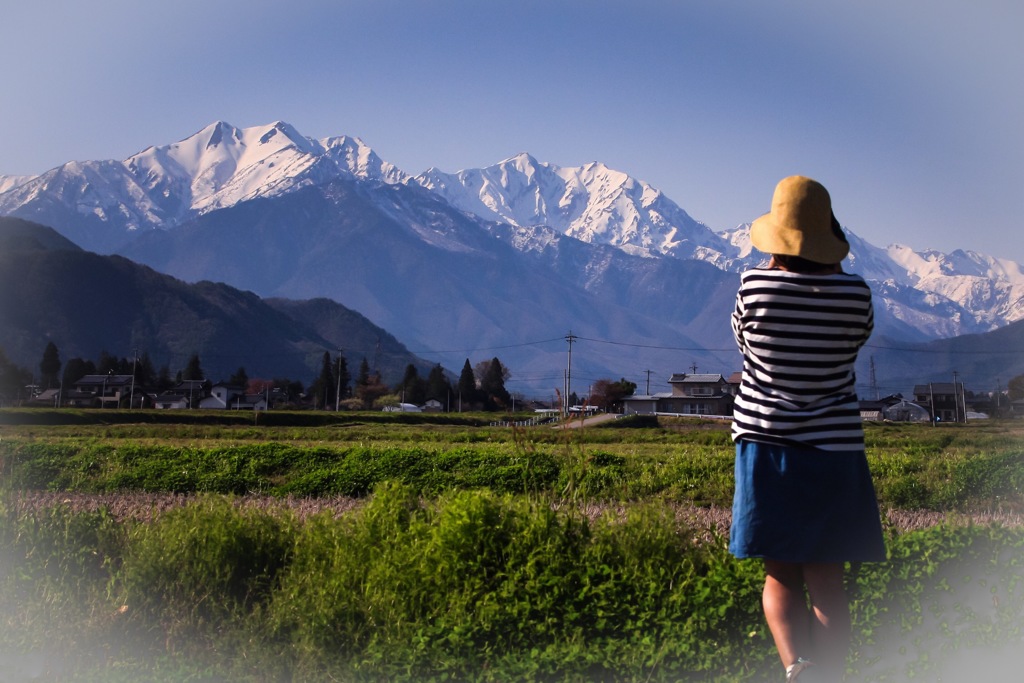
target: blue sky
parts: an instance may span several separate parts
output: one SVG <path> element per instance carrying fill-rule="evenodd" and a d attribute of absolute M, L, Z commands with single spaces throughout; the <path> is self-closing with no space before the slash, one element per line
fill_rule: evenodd
<path fill-rule="evenodd" d="M 527 0 L 501 3 L 478 0 L 357 1 L 181 0 L 165 3 L 105 0 L 83 3 L 40 0 L 6 7 L 0 31 L 0 56 L 5 78 L 0 120 L 0 174 L 37 174 L 69 160 L 122 159 L 150 145 L 174 142 L 219 119 L 244 128 L 284 119 L 308 137 L 359 136 L 385 159 L 414 174 L 433 166 L 449 172 L 493 164 L 522 151 L 563 167 L 599 161 L 653 184 L 713 230 L 732 228 L 767 211 L 776 180 L 794 173 L 814 176 L 831 189 L 836 214 L 844 224 L 879 247 L 896 241 L 918 249 L 971 249 L 1024 262 L 1024 242 L 1018 224 L 1024 214 L 1024 40 L 1024 6 L 1012 0 L 700 1 Z"/>

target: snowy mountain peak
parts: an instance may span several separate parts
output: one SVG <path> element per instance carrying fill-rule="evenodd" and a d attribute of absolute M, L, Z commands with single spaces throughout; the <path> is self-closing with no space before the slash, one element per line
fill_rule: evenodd
<path fill-rule="evenodd" d="M 316 140 L 305 137 L 285 121 L 242 129 L 218 120 L 180 141 L 146 149 L 124 160 L 70 162 L 34 177 L 0 177 L 0 215 L 12 215 L 51 225 L 88 250 L 114 252 L 128 244 L 134 232 L 174 228 L 205 213 L 256 198 L 272 198 L 335 180 L 424 186 L 464 213 L 512 227 L 514 248 L 526 253 L 570 252 L 580 245 L 569 238 L 650 259 L 670 258 L 703 260 L 732 273 L 765 262 L 766 256 L 750 247 L 748 224 L 719 234 L 711 231 L 650 184 L 596 161 L 575 167 L 560 167 L 521 152 L 489 167 L 446 173 L 434 167 L 414 178 L 382 159 L 359 138 L 340 136 Z M 878 249 L 848 230 L 852 253 L 847 268 L 869 280 L 890 316 L 929 336 L 985 331 L 1024 318 L 1024 274 L 1020 264 L 961 249 L 948 254 L 896 245 Z M 434 218 L 419 216 L 414 232 L 438 236 Z M 465 239 L 471 229 L 444 238 L 450 243 Z"/>
<path fill-rule="evenodd" d="M 326 155 L 336 163 L 339 168 L 361 179 L 372 179 L 391 184 L 405 183 L 411 176 L 389 163 L 384 161 L 368 146 L 359 137 L 337 136 L 323 139 L 319 143 L 325 150 Z"/>
<path fill-rule="evenodd" d="M 695 221 L 654 187 L 596 161 L 579 167 L 563 167 L 539 162 L 525 151 L 487 168 L 463 170 L 452 175 L 432 168 L 413 180 L 436 192 L 460 209 L 493 221 L 504 221 L 520 227 L 548 226 L 562 233 L 589 243 L 611 245 L 640 256 L 672 255 L 688 259 L 701 253 L 722 259 L 728 258 L 729 245 L 705 226 Z"/>

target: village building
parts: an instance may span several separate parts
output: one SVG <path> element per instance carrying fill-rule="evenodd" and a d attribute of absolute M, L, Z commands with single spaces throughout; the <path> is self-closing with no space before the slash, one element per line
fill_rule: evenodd
<path fill-rule="evenodd" d="M 658 414 L 720 416 L 731 416 L 733 402 L 738 389 L 738 374 L 727 379 L 720 373 L 676 373 L 671 376 L 668 382 L 672 388 L 671 392 L 642 395 L 633 394 L 623 400 L 625 414 Z"/>
<path fill-rule="evenodd" d="M 243 388 L 221 383 L 211 386 L 210 395 L 202 399 L 199 404 L 199 408 L 204 409 L 227 410 L 243 410 L 262 411 L 267 409 L 267 396 L 263 394 L 246 394 Z"/>

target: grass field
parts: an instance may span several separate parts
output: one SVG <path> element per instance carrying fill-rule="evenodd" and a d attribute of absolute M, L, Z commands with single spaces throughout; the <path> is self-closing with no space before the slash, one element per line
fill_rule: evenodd
<path fill-rule="evenodd" d="M 492 426 L 488 415 L 449 415 L 8 410 L 0 419 L 0 680 L 477 681 L 778 681 L 778 667 L 760 612 L 760 564 L 732 559 L 725 550 L 732 490 L 732 447 L 726 423 L 683 419 L 625 419 L 581 429 Z M 1024 567 L 1024 424 L 987 422 L 967 425 L 867 425 L 868 455 L 887 529 L 890 562 L 849 568 L 848 580 L 857 631 L 848 681 L 959 680 L 964 666 L 1000 671 L 1023 667 Z"/>

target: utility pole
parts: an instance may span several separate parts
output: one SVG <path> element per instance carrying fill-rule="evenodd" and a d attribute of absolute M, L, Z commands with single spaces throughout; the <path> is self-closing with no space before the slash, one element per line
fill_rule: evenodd
<path fill-rule="evenodd" d="M 958 373 L 955 369 L 953 372 L 953 387 L 954 409 L 954 420 L 956 423 L 960 423 L 959 402 L 957 387 Z"/>
<path fill-rule="evenodd" d="M 645 395 L 650 396 L 650 377 L 652 372 L 649 368 L 646 372 L 646 391 Z"/>
<path fill-rule="evenodd" d="M 568 353 L 566 379 L 566 389 L 565 404 L 566 412 L 568 412 L 571 390 L 571 370 L 572 344 L 576 341 L 577 337 L 572 334 L 571 329 L 565 338 L 568 344 Z"/>
<path fill-rule="evenodd" d="M 691 371 L 692 374 L 696 374 L 697 372 L 698 367 L 695 362 L 693 362 L 690 367 Z"/>
<path fill-rule="evenodd" d="M 870 358 L 870 384 L 875 396 L 875 401 L 879 400 L 879 394 L 877 382 L 876 378 L 874 357 L 873 354 Z"/>
<path fill-rule="evenodd" d="M 340 367 L 342 356 L 343 350 L 339 348 L 337 360 L 336 378 L 337 376 L 336 385 L 336 403 L 335 412 L 338 412 L 340 407 L 340 381 L 341 377 L 340 372 Z"/>
<path fill-rule="evenodd" d="M 138 350 L 136 347 L 133 351 L 133 364 L 132 381 L 130 395 L 129 410 L 133 408 L 134 392 L 135 381 L 136 371 L 136 367 L 138 356 Z"/>

